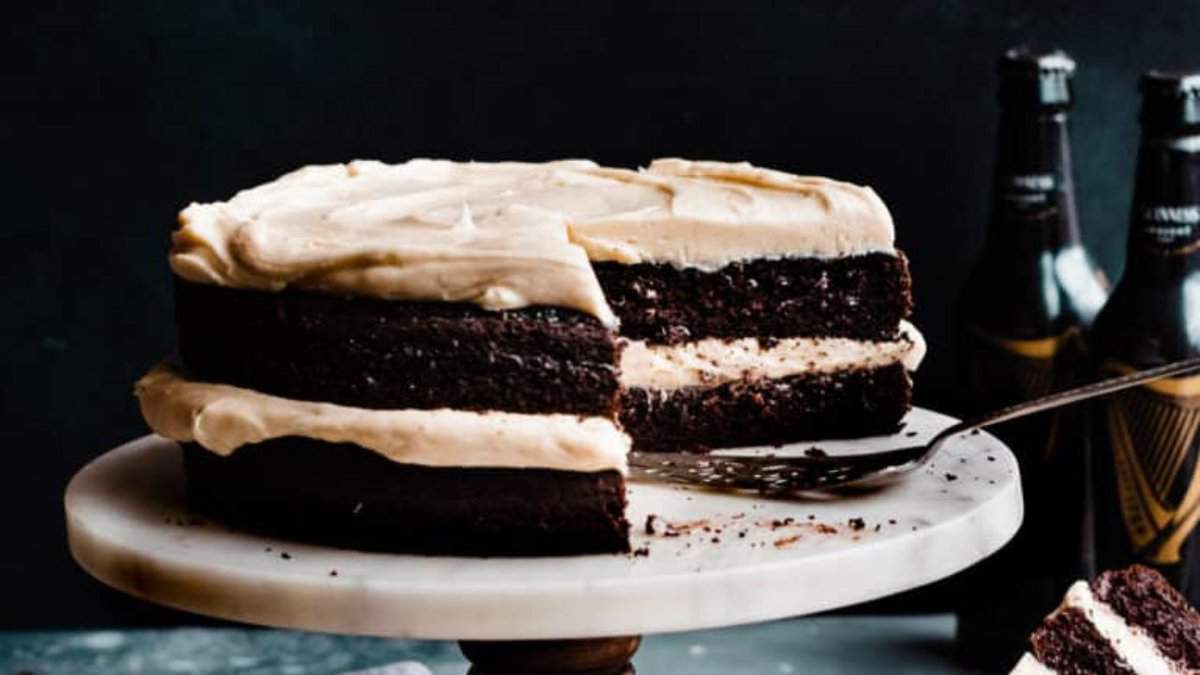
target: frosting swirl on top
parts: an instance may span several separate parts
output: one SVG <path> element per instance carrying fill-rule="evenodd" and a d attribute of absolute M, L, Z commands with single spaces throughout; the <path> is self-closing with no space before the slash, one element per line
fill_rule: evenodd
<path fill-rule="evenodd" d="M 469 302 L 494 310 L 541 305 L 568 307 L 591 314 L 610 326 L 616 323 L 588 261 L 659 262 L 684 267 L 718 268 L 730 262 L 761 257 L 835 256 L 893 250 L 893 225 L 886 207 L 870 188 L 736 164 L 667 159 L 639 171 L 604 168 L 582 159 L 544 163 L 458 163 L 440 160 L 414 160 L 393 166 L 374 161 L 306 167 L 218 203 L 192 204 L 180 213 L 180 228 L 174 233 L 170 261 L 174 273 L 193 282 L 272 291 L 293 287 L 396 299 Z"/>
<path fill-rule="evenodd" d="M 654 186 L 658 200 L 648 200 L 640 209 L 572 220 L 572 240 L 585 248 L 592 260 L 627 263 L 662 263 L 713 270 L 735 261 L 759 258 L 811 257 L 834 257 L 864 253 L 894 251 L 894 226 L 888 209 L 872 189 L 826 178 L 801 176 L 740 163 L 660 159 L 638 172 L 598 168 L 589 170 L 632 185 Z"/>

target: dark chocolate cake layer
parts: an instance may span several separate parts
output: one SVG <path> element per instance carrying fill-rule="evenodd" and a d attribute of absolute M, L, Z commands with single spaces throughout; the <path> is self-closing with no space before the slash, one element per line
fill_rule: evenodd
<path fill-rule="evenodd" d="M 889 366 L 825 374 L 807 374 L 778 379 L 733 382 L 710 388 L 690 387 L 667 392 L 632 388 L 623 395 L 620 422 L 633 439 L 635 449 L 668 451 L 787 443 L 809 439 L 863 436 L 893 432 L 911 405 L 911 381 L 902 363 Z"/>
<path fill-rule="evenodd" d="M 624 517 L 624 478 L 617 470 L 588 473 L 543 469 L 475 468 L 444 468 L 395 463 L 358 446 L 290 437 L 242 447 L 226 458 L 193 444 L 183 444 L 184 464 L 193 508 L 230 526 L 285 538 L 365 550 L 443 555 L 500 556 L 540 556 L 629 551 L 628 524 Z"/>
<path fill-rule="evenodd" d="M 1090 583 L 1091 589 L 1097 598 L 1108 605 L 1129 624 L 1141 628 L 1153 639 L 1164 656 L 1191 669 L 1200 669 L 1200 615 L 1177 590 L 1158 573 L 1146 567 L 1135 565 L 1123 570 L 1105 572 Z"/>
<path fill-rule="evenodd" d="M 1041 663 L 1062 675 L 1135 675 L 1135 673 L 1096 629 L 1084 613 L 1076 608 L 1067 608 L 1046 619 L 1030 638 L 1032 652 Z"/>
<path fill-rule="evenodd" d="M 834 336 L 868 340 L 893 340 L 900 320 L 908 316 L 912 308 L 911 280 L 905 256 L 898 254 L 875 253 L 831 259 L 797 258 L 735 262 L 711 272 L 662 264 L 623 264 L 606 262 L 593 265 L 610 306 L 620 319 L 623 337 L 670 345 L 710 337 L 775 337 Z"/>
<path fill-rule="evenodd" d="M 186 369 L 198 379 L 235 385 L 283 397 L 376 409 L 433 408 L 614 416 L 619 388 L 617 369 L 619 345 L 615 334 L 590 315 L 554 307 L 491 312 L 468 304 L 391 301 L 288 290 L 276 293 L 230 289 L 176 280 L 176 307 L 180 356 Z"/>

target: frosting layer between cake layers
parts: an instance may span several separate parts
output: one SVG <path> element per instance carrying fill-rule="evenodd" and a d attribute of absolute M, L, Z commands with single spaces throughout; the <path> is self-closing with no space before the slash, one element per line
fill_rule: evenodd
<path fill-rule="evenodd" d="M 1087 582 L 1079 581 L 1072 585 L 1055 614 L 1072 610 L 1082 613 L 1094 630 L 1130 671 L 1143 675 L 1176 675 L 1188 671 L 1163 654 L 1152 637 L 1139 627 L 1130 624 L 1111 607 L 1097 596 Z M 1036 654 L 1026 654 L 1011 672 L 1015 675 L 1053 675 L 1058 670 L 1041 662 Z"/>
<path fill-rule="evenodd" d="M 153 431 L 172 440 L 197 443 L 215 454 L 229 455 L 242 446 L 293 435 L 334 443 L 350 443 L 373 451 L 395 462 L 438 467 L 540 468 L 582 472 L 610 470 L 626 471 L 630 440 L 609 418 L 551 414 L 542 415 L 452 410 L 375 410 L 282 398 L 234 386 L 194 381 L 165 363 L 151 370 L 135 385 L 144 418 Z"/>
<path fill-rule="evenodd" d="M 926 346 L 923 338 L 913 325 L 904 320 L 896 339 L 888 341 L 873 341 L 834 337 L 774 338 L 765 345 L 757 338 L 722 339 L 712 338 L 672 345 L 655 345 L 640 341 L 630 341 L 623 351 L 621 361 L 621 381 L 625 387 L 661 390 L 671 390 L 689 387 L 715 387 L 729 382 L 785 378 L 793 375 L 876 368 L 902 363 L 908 371 L 915 371 L 924 357 Z"/>
<path fill-rule="evenodd" d="M 573 308 L 592 314 L 610 326 L 616 323 L 588 261 L 654 262 L 709 269 L 752 258 L 833 257 L 872 252 L 894 252 L 892 218 L 878 196 L 868 188 L 823 178 L 805 177 L 738 164 L 659 159 L 641 171 L 603 168 L 585 160 L 542 163 L 476 163 L 418 160 L 392 166 L 374 161 L 306 167 L 222 202 L 190 205 L 181 213 L 169 260 L 174 273 L 190 281 L 240 288 L 278 291 L 289 286 L 393 299 L 471 302 L 493 310 L 543 305 Z"/>

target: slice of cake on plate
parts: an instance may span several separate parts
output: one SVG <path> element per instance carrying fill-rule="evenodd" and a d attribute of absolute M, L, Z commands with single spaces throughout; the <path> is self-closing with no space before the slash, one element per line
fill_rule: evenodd
<path fill-rule="evenodd" d="M 1060 606 L 1043 621 L 1030 637 L 1030 650 L 1012 671 L 1013 675 L 1042 674 L 1072 675 L 1090 673 L 1109 675 L 1175 675 L 1200 671 L 1200 614 L 1157 572 L 1147 567 L 1136 565 L 1123 570 L 1105 572 L 1091 582 L 1079 581 L 1070 588 Z"/>
<path fill-rule="evenodd" d="M 222 202 L 191 205 L 181 213 L 169 258 L 175 276 L 179 353 L 144 376 L 136 390 L 150 428 L 181 443 L 194 508 L 238 526 L 300 539 L 368 549 L 468 555 L 548 555 L 629 550 L 624 481 L 629 447 L 668 449 L 775 443 L 827 435 L 860 435 L 893 429 L 910 404 L 909 377 L 923 349 L 917 332 L 901 324 L 911 305 L 906 262 L 892 246 L 892 223 L 880 200 L 867 188 L 731 164 L 659 161 L 643 172 L 602 168 L 590 162 L 484 163 L 414 160 L 397 166 L 367 161 L 304 168 Z"/>

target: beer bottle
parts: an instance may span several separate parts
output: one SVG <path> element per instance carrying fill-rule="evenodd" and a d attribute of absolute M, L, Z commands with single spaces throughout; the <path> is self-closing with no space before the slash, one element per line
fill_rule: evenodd
<path fill-rule="evenodd" d="M 984 245 L 958 303 L 960 391 L 965 395 L 961 413 L 971 414 L 1034 398 L 1071 385 L 1086 372 L 1085 337 L 1107 296 L 1108 283 L 1082 246 L 1073 183 L 1069 128 L 1074 62 L 1062 51 L 1038 52 L 1022 48 L 1007 51 L 999 62 L 999 117 L 990 216 Z M 1025 636 L 1057 601 L 1068 580 L 1079 574 L 1081 538 L 1086 531 L 1083 506 L 1087 474 L 1079 452 L 1061 447 L 1082 442 L 1080 426 L 1061 414 L 1046 414 L 1000 426 L 996 431 L 1018 457 L 1026 500 L 1026 520 L 1011 544 L 960 579 L 959 643 L 974 662 L 1012 664 L 1021 652 Z"/>
<path fill-rule="evenodd" d="M 1125 272 L 1095 324 L 1095 361 L 1100 374 L 1124 373 L 1200 354 L 1200 70 L 1189 73 L 1150 72 L 1141 78 L 1141 130 Z M 1200 375 L 1161 380 L 1116 395 L 1093 406 L 1094 464 L 1096 468 L 1096 539 L 1098 562 L 1103 569 L 1138 561 L 1156 566 L 1195 603 L 1200 603 L 1200 541 L 1196 531 L 1200 505 Z"/>

